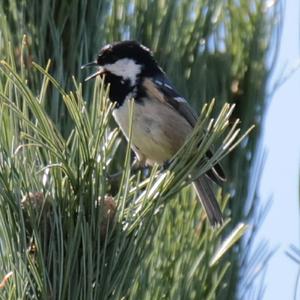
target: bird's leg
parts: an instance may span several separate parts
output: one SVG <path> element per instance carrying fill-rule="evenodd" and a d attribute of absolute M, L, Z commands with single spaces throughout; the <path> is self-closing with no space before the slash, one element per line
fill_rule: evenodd
<path fill-rule="evenodd" d="M 161 167 L 161 171 L 166 171 L 169 167 L 173 161 L 171 160 L 166 160 Z"/>
<path fill-rule="evenodd" d="M 147 175 L 147 173 L 149 170 L 149 166 L 146 165 L 146 160 L 136 159 L 135 160 L 132 165 L 132 169 L 130 170 L 135 173 L 139 171 L 143 171 L 143 175 Z"/>
<path fill-rule="evenodd" d="M 141 170 L 148 170 L 149 167 L 145 166 L 145 162 L 138 159 L 135 159 L 133 163 L 132 162 L 131 171 L 133 173 L 135 173 Z M 107 174 L 107 177 L 109 181 L 118 181 L 122 175 L 123 171 L 120 171 L 113 174 Z"/>
<path fill-rule="evenodd" d="M 131 167 L 131 170 L 134 172 L 136 172 L 145 168 L 145 162 L 143 160 L 135 159 Z"/>
<path fill-rule="evenodd" d="M 107 173 L 106 175 L 107 179 L 111 182 L 115 182 L 119 180 L 122 174 L 122 171 L 118 171 L 120 172 L 117 172 L 113 174 L 109 174 Z"/>

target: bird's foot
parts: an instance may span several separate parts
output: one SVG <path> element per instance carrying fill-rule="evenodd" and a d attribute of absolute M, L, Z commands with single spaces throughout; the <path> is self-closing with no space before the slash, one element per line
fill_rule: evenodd
<path fill-rule="evenodd" d="M 141 170 L 146 172 L 147 171 L 149 170 L 149 167 L 146 166 L 139 161 L 137 160 L 135 160 L 132 165 L 131 168 L 131 173 L 136 173 Z M 111 182 L 116 182 L 120 180 L 123 173 L 123 171 L 120 171 L 113 174 L 106 174 L 106 178 Z"/>
<path fill-rule="evenodd" d="M 161 167 L 161 171 L 166 171 L 170 166 L 173 161 L 172 160 L 169 160 L 165 161 Z"/>

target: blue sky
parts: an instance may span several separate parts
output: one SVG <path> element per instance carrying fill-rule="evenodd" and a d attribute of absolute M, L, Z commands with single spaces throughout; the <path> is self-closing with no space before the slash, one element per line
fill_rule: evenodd
<path fill-rule="evenodd" d="M 285 299 L 294 299 L 295 285 L 298 267 L 285 253 L 293 243 L 300 249 L 299 228 L 299 206 L 300 132 L 300 70 L 298 70 L 275 92 L 268 110 L 265 124 L 264 145 L 267 154 L 266 163 L 263 172 L 260 188 L 261 199 L 265 204 L 272 196 L 272 205 L 260 231 L 257 240 L 264 238 L 269 241 L 270 248 L 278 248 L 271 260 L 265 275 L 266 290 L 264 300 Z M 277 66 L 273 75 L 273 82 L 281 76 L 283 68 L 287 71 L 293 69 L 299 61 L 300 25 L 299 17 L 300 9 L 299 1 L 286 1 L 284 23 L 279 55 Z M 300 292 L 299 290 L 297 299 L 300 299 Z"/>

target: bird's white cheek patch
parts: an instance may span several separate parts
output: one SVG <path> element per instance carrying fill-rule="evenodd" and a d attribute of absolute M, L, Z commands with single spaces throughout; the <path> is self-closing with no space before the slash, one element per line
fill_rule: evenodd
<path fill-rule="evenodd" d="M 131 83 L 131 85 L 134 85 L 136 81 L 137 76 L 140 74 L 141 70 L 141 65 L 137 64 L 134 60 L 126 58 L 124 58 L 119 60 L 112 64 L 108 64 L 104 66 L 104 68 L 113 74 L 119 76 L 123 77 L 125 79 L 129 79 Z"/>

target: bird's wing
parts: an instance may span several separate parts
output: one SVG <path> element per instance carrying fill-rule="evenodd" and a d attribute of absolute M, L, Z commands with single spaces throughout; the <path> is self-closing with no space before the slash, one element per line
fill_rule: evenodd
<path fill-rule="evenodd" d="M 154 79 L 154 83 L 157 89 L 163 94 L 165 99 L 164 99 L 167 104 L 171 106 L 185 118 L 189 123 L 192 127 L 194 127 L 197 121 L 198 116 L 194 110 L 184 98 L 178 93 L 174 87 L 165 76 L 160 76 Z"/>
<path fill-rule="evenodd" d="M 192 127 L 194 127 L 197 121 L 198 116 L 194 110 L 186 100 L 178 93 L 174 87 L 166 77 L 162 75 L 157 77 L 153 80 L 146 82 L 146 86 L 153 92 L 160 101 L 164 102 L 172 107 L 181 115 L 187 120 Z M 224 172 L 220 164 L 216 164 L 206 173 L 214 182 L 218 183 L 226 181 L 226 177 Z M 209 150 L 206 154 L 207 157 L 210 158 L 212 157 L 213 153 Z M 156 93 L 155 90 L 156 89 L 161 93 Z"/>

